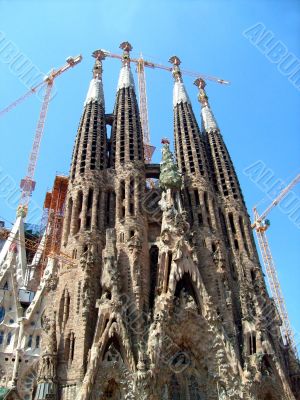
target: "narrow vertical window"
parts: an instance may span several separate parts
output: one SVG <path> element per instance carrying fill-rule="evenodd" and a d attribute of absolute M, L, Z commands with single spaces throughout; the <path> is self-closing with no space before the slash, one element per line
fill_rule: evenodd
<path fill-rule="evenodd" d="M 197 189 L 195 189 L 194 192 L 195 202 L 196 206 L 199 206 L 200 204 L 199 194 Z"/>
<path fill-rule="evenodd" d="M 73 332 L 72 331 L 70 338 L 70 361 L 73 361 L 74 357 L 75 345 L 75 337 Z"/>
<path fill-rule="evenodd" d="M 86 223 L 86 230 L 90 230 L 91 226 L 91 216 L 92 212 L 93 194 L 93 190 L 94 189 L 90 188 L 88 193 L 87 206 Z"/>
<path fill-rule="evenodd" d="M 107 192 L 106 197 L 106 224 L 109 228 L 110 224 L 110 217 L 111 203 L 110 205 L 111 199 L 111 192 Z"/>
<path fill-rule="evenodd" d="M 76 233 L 80 230 L 81 226 L 81 213 L 82 209 L 83 195 L 82 191 L 80 191 L 78 192 L 77 207 L 77 220 Z"/>
<path fill-rule="evenodd" d="M 70 233 L 71 218 L 72 216 L 73 203 L 72 198 L 69 198 L 68 203 L 68 214 L 66 220 L 66 236 L 65 241 Z"/>
<path fill-rule="evenodd" d="M 243 240 L 244 247 L 248 255 L 249 255 L 249 250 L 247 240 L 245 234 L 244 225 L 243 220 L 241 216 L 239 216 L 239 224 L 240 230 Z"/>
<path fill-rule="evenodd" d="M 12 333 L 10 331 L 7 336 L 7 340 L 6 344 L 9 345 L 10 345 L 12 337 Z"/>
<path fill-rule="evenodd" d="M 134 194 L 135 196 L 134 187 L 134 179 L 132 176 L 130 179 L 130 204 L 129 208 L 130 207 L 129 211 L 131 215 L 134 215 L 135 210 L 134 203 Z"/>
<path fill-rule="evenodd" d="M 150 260 L 150 292 L 149 305 L 151 309 L 153 308 L 155 300 L 156 289 L 157 279 L 157 272 L 158 256 L 159 250 L 158 252 L 158 248 L 156 245 L 152 245 L 149 252 Z"/>
<path fill-rule="evenodd" d="M 236 234 L 236 230 L 233 217 L 233 214 L 230 212 L 228 215 L 230 226 L 231 230 L 233 234 Z"/>
<path fill-rule="evenodd" d="M 229 237 L 227 229 L 227 227 L 225 219 L 223 212 L 219 208 L 219 215 L 221 226 L 225 241 L 227 246 L 229 245 Z"/>
<path fill-rule="evenodd" d="M 30 349 L 32 347 L 32 343 L 33 337 L 32 335 L 29 335 L 28 342 L 27 341 L 27 345 Z"/>
<path fill-rule="evenodd" d="M 168 251 L 167 258 L 167 273 L 166 286 L 166 290 L 165 290 L 167 293 L 169 284 L 169 279 L 171 271 L 172 263 L 172 252 L 170 251 Z"/>
<path fill-rule="evenodd" d="M 252 355 L 256 353 L 256 336 L 255 334 L 251 332 L 249 338 L 249 354 Z"/>

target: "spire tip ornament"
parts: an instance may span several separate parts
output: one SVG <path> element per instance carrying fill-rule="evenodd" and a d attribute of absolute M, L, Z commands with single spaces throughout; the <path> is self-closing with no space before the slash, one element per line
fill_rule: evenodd
<path fill-rule="evenodd" d="M 218 127 L 218 126 L 212 111 L 209 104 L 208 97 L 205 90 L 206 83 L 202 78 L 198 78 L 194 81 L 194 85 L 195 85 L 199 88 L 198 99 L 202 106 L 201 114 L 202 116 L 202 125 L 204 130 L 207 131 L 213 131 L 219 128 Z"/>
<path fill-rule="evenodd" d="M 133 48 L 131 44 L 127 41 L 126 42 L 122 42 L 119 47 L 120 48 L 123 50 L 122 61 L 124 65 L 129 65 L 130 61 L 130 50 L 131 52 Z"/>
<path fill-rule="evenodd" d="M 102 59 L 103 61 L 106 57 L 106 56 L 103 50 L 99 49 L 100 50 L 96 50 L 92 53 L 92 57 L 96 58 L 95 59 L 95 63 L 93 69 L 93 76 L 95 79 L 99 79 L 103 72 Z"/>
<path fill-rule="evenodd" d="M 119 47 L 121 49 L 125 52 L 130 53 L 128 52 L 132 51 L 133 48 L 131 44 L 127 41 L 123 42 L 122 42 Z"/>
<path fill-rule="evenodd" d="M 177 81 L 182 82 L 182 75 L 180 69 L 181 60 L 176 56 L 171 56 L 169 60 L 170 63 L 173 64 L 172 74 L 176 82 Z"/>
<path fill-rule="evenodd" d="M 105 54 L 103 50 L 99 49 L 100 50 L 96 50 L 92 53 L 92 57 L 94 57 L 95 61 L 93 69 L 93 79 L 91 80 L 86 99 L 84 103 L 84 105 L 85 105 L 91 102 L 96 102 L 100 103 L 105 104 L 104 100 L 104 96 L 102 82 L 102 76 L 103 70 L 102 61 L 106 58 Z"/>
<path fill-rule="evenodd" d="M 202 106 L 207 106 L 208 104 L 208 97 L 205 90 L 206 83 L 202 78 L 198 78 L 194 81 L 194 85 L 196 85 L 199 89 L 198 99 Z"/>

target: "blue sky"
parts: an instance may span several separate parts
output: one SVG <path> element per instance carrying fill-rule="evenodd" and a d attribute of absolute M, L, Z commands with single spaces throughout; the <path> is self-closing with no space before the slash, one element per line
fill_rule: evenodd
<path fill-rule="evenodd" d="M 92 51 L 101 47 L 117 53 L 120 42 L 127 40 L 134 46 L 133 55 L 143 54 L 145 59 L 167 64 L 170 56 L 176 54 L 182 59 L 182 68 L 217 76 L 231 81 L 230 87 L 208 82 L 207 91 L 211 105 L 235 165 L 251 217 L 253 205 L 257 204 L 260 212 L 271 202 L 265 192 L 276 179 L 288 182 L 299 172 L 300 92 L 278 69 L 276 63 L 246 37 L 242 33 L 260 22 L 272 34 L 274 43 L 281 42 L 288 53 L 300 58 L 300 6 L 298 1 L 285 0 L 235 1 L 143 1 L 29 1 L 0 0 L 0 110 L 27 91 L 23 81 L 13 73 L 11 64 L 1 50 L 1 39 L 12 44 L 40 70 L 46 73 L 52 68 L 62 66 L 67 56 L 81 53 L 84 58 L 82 63 L 56 80 L 56 95 L 50 105 L 36 172 L 37 185 L 33 197 L 33 203 L 42 206 L 45 191 L 51 187 L 56 172 L 68 173 L 73 144 L 93 66 Z M 268 236 L 287 304 L 291 322 L 300 339 L 299 290 L 300 273 L 299 264 L 299 229 L 287 214 L 277 207 L 269 216 L 272 223 Z M 0 119 L 1 150 L 0 163 L 0 180 L 7 175 L 16 186 L 25 173 L 41 103 L 39 98 L 33 96 Z M 172 75 L 162 70 L 147 70 L 147 88 L 152 142 L 158 148 L 153 160 L 160 161 L 160 139 L 166 136 L 172 138 Z M 120 64 L 118 60 L 107 59 L 104 63 L 104 83 L 107 112 L 112 112 Z M 258 184 L 254 175 L 252 181 L 243 171 L 259 161 L 272 175 L 268 184 L 263 179 Z M 1 190 L 0 195 L 0 217 L 8 221 L 14 221 L 15 203 Z M 200 110 L 197 100 L 197 90 L 191 78 L 186 76 L 185 81 L 198 121 Z M 293 190 L 295 201 L 300 203 L 300 185 Z"/>

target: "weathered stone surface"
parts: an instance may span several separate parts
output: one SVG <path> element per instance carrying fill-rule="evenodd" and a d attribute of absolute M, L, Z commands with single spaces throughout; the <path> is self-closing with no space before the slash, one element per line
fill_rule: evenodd
<path fill-rule="evenodd" d="M 106 137 L 104 102 L 87 98 L 74 149 L 66 207 L 62 244 L 63 251 L 73 256 L 74 266 L 61 263 L 48 296 L 47 312 L 39 377 L 39 382 L 56 382 L 58 390 L 52 395 L 61 400 L 148 399 L 204 399 L 208 400 L 227 399 L 277 400 L 297 398 L 297 370 L 291 351 L 283 346 L 278 318 L 273 302 L 268 296 L 253 238 L 250 223 L 233 165 L 217 125 L 209 124 L 209 130 L 200 132 L 181 77 L 178 57 L 173 56 L 175 85 L 174 124 L 176 166 L 167 144 L 164 145 L 161 191 L 151 187 L 146 179 L 141 128 L 133 84 L 119 84 L 116 100 L 110 142 Z M 121 82 L 128 71 L 130 43 L 123 42 L 124 55 Z M 94 73 L 99 82 L 102 68 L 98 59 Z M 200 98 L 209 107 L 203 87 Z"/>

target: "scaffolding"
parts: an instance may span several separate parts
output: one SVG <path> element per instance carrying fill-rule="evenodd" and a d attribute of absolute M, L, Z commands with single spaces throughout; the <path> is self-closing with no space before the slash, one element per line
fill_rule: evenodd
<path fill-rule="evenodd" d="M 61 242 L 63 221 L 66 197 L 68 185 L 68 177 L 61 175 L 56 175 L 53 186 L 52 191 L 46 193 L 44 204 L 44 212 L 43 219 L 47 218 L 46 229 L 46 239 L 45 246 L 42 258 L 42 270 L 44 270 L 45 264 L 47 259 L 49 255 L 59 255 Z"/>

